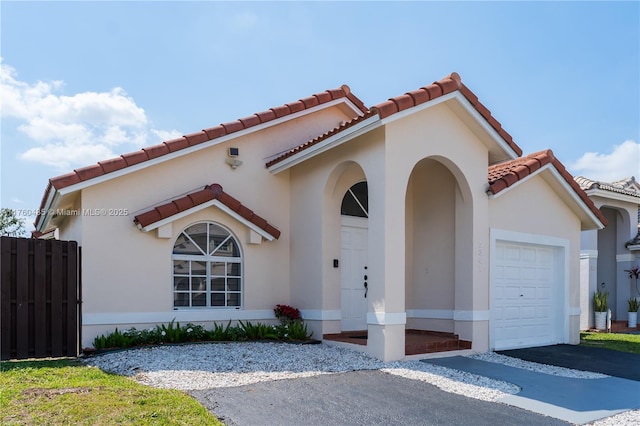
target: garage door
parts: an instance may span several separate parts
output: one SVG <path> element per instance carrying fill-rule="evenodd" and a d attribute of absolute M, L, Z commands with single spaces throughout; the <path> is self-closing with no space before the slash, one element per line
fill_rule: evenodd
<path fill-rule="evenodd" d="M 492 273 L 491 300 L 491 325 L 493 346 L 495 350 L 545 345 L 557 343 L 561 332 L 558 321 L 562 316 L 556 310 L 562 306 L 561 301 L 562 295 L 560 278 L 557 268 L 560 263 L 556 259 L 556 250 L 550 246 L 496 241 L 496 249 Z"/>

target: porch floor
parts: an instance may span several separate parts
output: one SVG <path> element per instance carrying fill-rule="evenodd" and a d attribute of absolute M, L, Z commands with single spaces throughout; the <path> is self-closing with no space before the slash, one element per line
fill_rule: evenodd
<path fill-rule="evenodd" d="M 405 331 L 405 355 L 413 355 L 467 349 L 471 349 L 471 342 L 459 339 L 457 335 L 450 333 L 432 331 L 414 330 L 409 329 Z M 367 330 L 360 331 L 352 331 L 333 334 L 327 334 L 323 335 L 323 339 L 361 345 L 367 345 Z"/>

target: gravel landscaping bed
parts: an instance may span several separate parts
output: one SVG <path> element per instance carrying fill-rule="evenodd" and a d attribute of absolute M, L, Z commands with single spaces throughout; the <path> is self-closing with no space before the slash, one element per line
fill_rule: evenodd
<path fill-rule="evenodd" d="M 191 390 L 237 386 L 272 380 L 285 379 L 359 370 L 382 370 L 388 373 L 431 383 L 447 391 L 488 401 L 495 401 L 506 394 L 513 394 L 519 391 L 518 387 L 507 383 L 418 361 L 390 362 L 384 363 L 363 353 L 343 348 L 319 344 L 315 345 L 303 345 L 255 342 L 222 343 L 148 347 L 110 353 L 88 358 L 86 362 L 109 372 L 129 376 L 142 383 L 156 387 Z"/>
<path fill-rule="evenodd" d="M 154 387 L 178 389 L 186 391 L 239 386 L 262 382 L 360 370 L 377 370 L 411 379 L 428 382 L 446 391 L 486 401 L 494 402 L 509 394 L 517 394 L 520 388 L 512 384 L 415 360 L 411 361 L 382 362 L 363 353 L 343 348 L 321 344 L 308 345 L 256 342 L 214 343 L 156 346 L 107 353 L 86 358 L 84 362 L 109 372 L 132 377 L 137 381 Z M 549 374 L 588 379 L 607 377 L 601 374 L 573 370 L 529 362 L 493 353 L 469 355 L 475 359 L 499 363 Z M 600 425 L 619 424 L 635 424 L 640 414 L 636 411 L 618 415 L 594 424 Z"/>

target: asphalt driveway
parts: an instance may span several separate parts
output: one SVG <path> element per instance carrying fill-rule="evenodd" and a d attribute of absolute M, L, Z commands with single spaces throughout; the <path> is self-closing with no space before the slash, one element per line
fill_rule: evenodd
<path fill-rule="evenodd" d="M 421 381 L 409 379 L 375 370 L 367 370 L 344 373 L 258 383 L 250 385 L 228 388 L 220 388 L 189 392 L 226 424 L 232 426 L 275 425 L 427 425 L 456 425 L 493 426 L 497 424 L 510 425 L 565 425 L 569 423 L 503 404 L 487 402 L 442 391 L 435 386 Z"/>
<path fill-rule="evenodd" d="M 528 361 L 586 371 L 596 372 L 612 376 L 631 380 L 640 381 L 640 355 L 594 347 L 561 344 L 557 345 L 500 351 L 498 353 Z"/>
<path fill-rule="evenodd" d="M 519 394 L 506 397 L 503 403 L 487 402 L 443 391 L 429 383 L 405 378 L 376 370 L 370 370 L 266 382 L 243 386 L 195 391 L 189 392 L 229 426 L 276 425 L 456 425 L 471 424 L 475 426 L 500 424 L 555 425 L 583 423 L 640 406 L 640 383 L 636 383 L 640 369 L 640 356 L 602 349 L 567 345 L 555 345 L 546 347 L 504 351 L 500 353 L 531 361 L 606 374 L 615 376 L 607 379 L 569 379 L 461 357 L 433 359 L 429 362 L 517 384 L 523 389 Z M 607 384 L 608 402 L 600 409 L 588 403 L 599 390 L 590 390 L 597 381 Z M 621 386 L 631 387 L 634 395 L 638 394 L 638 405 L 633 398 L 628 401 L 618 394 Z"/>

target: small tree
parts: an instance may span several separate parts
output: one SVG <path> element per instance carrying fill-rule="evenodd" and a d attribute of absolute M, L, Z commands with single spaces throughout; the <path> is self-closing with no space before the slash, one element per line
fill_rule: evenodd
<path fill-rule="evenodd" d="M 14 210 L 7 208 L 0 208 L 0 235 L 5 236 L 17 237 L 21 237 L 26 236 L 26 231 L 24 227 L 24 219 L 17 217 Z"/>

